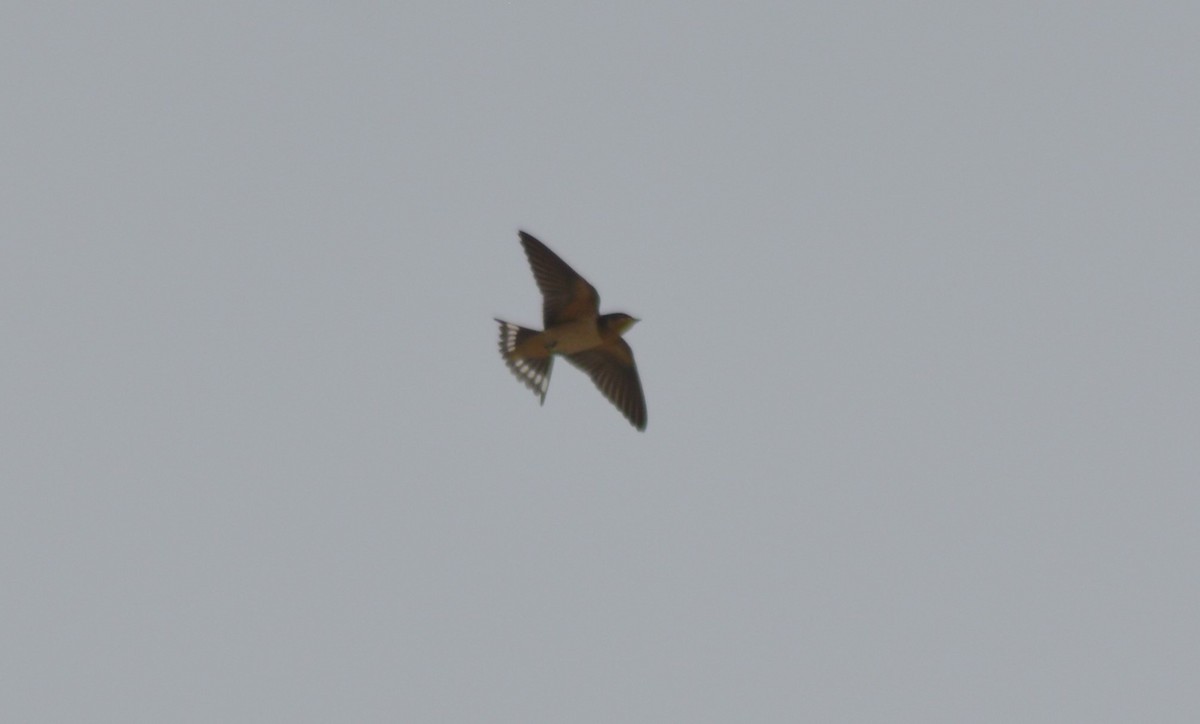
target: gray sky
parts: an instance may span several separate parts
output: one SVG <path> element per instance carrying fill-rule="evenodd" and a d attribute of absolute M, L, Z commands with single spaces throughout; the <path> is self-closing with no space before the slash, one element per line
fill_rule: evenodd
<path fill-rule="evenodd" d="M 973 722 L 1196 721 L 1200 714 L 1200 378 L 1200 12 L 1185 3 L 611 3 L 397 3 L 19 3 L 0 12 L 0 242 L 0 497 L 0 718 L 6 721 Z M 541 303 L 515 231 L 536 234 L 600 289 L 602 308 L 645 320 L 630 332 L 649 406 L 649 430 L 639 435 L 575 368 L 558 364 L 543 408 L 498 359 L 493 316 L 539 324 Z"/>

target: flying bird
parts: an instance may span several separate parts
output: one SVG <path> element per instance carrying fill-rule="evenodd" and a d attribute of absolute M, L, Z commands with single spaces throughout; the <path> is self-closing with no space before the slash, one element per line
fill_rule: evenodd
<path fill-rule="evenodd" d="M 509 369 L 544 402 L 548 388 L 554 356 L 560 355 L 587 374 L 598 388 L 622 413 L 637 430 L 645 430 L 647 422 L 646 405 L 632 350 L 621 336 L 639 320 L 625 313 L 599 314 L 599 296 L 595 288 L 539 240 L 521 230 L 519 236 L 543 299 L 543 330 L 539 331 L 496 319 L 500 326 L 499 345 L 500 352 Z"/>

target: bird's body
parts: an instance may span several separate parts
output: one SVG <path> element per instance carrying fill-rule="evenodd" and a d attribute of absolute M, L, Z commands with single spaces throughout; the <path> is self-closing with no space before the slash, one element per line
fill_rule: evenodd
<path fill-rule="evenodd" d="M 581 352 L 602 345 L 606 340 L 602 335 L 595 318 L 586 318 L 564 323 L 549 327 L 528 340 L 513 352 L 518 356 L 529 358 L 546 357 L 554 353 L 565 355 Z"/>
<path fill-rule="evenodd" d="M 631 348 L 620 336 L 639 320 L 623 313 L 599 314 L 599 296 L 593 287 L 536 238 L 522 231 L 520 237 L 544 300 L 543 307 L 544 331 L 533 330 L 500 320 L 500 352 L 513 373 L 545 402 L 554 355 L 562 356 L 589 375 L 600 391 L 613 402 L 637 429 L 644 431 L 647 419 L 645 403 Z"/>

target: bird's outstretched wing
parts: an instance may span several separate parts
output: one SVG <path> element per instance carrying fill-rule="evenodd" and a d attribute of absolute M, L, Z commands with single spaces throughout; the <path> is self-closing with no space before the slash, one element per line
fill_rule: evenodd
<path fill-rule="evenodd" d="M 543 298 L 543 320 L 546 328 L 562 323 L 585 317 L 598 315 L 599 297 L 594 287 L 540 241 L 522 230 L 519 235 Z"/>
<path fill-rule="evenodd" d="M 647 423 L 647 413 L 645 400 L 631 349 L 623 339 L 619 338 L 595 348 L 566 356 L 567 360 L 588 374 L 598 388 L 624 415 L 638 430 L 645 430 Z"/>

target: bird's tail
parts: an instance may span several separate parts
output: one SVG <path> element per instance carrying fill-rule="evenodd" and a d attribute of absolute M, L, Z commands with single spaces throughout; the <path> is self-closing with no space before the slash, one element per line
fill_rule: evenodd
<path fill-rule="evenodd" d="M 548 355 L 544 357 L 534 358 L 523 357 L 517 354 L 518 347 L 529 338 L 536 336 L 540 332 L 497 319 L 500 326 L 499 345 L 500 352 L 507 365 L 516 377 L 540 398 L 540 402 L 544 404 L 552 368 L 553 357 Z"/>

